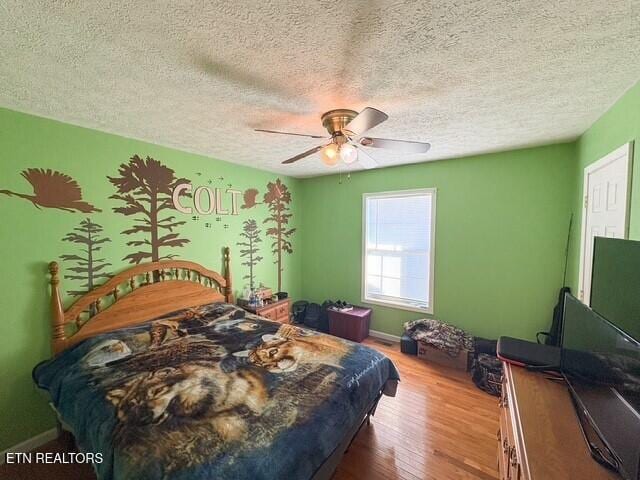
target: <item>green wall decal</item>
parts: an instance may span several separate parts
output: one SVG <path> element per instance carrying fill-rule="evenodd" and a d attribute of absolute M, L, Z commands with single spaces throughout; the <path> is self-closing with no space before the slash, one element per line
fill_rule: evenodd
<path fill-rule="evenodd" d="M 82 192 L 77 182 L 69 176 L 60 172 L 49 169 L 35 168 L 30 168 L 21 172 L 21 175 L 32 185 L 33 191 L 33 195 L 15 192 L 8 190 L 0 190 L 0 193 L 11 196 L 16 196 L 31 201 L 36 208 L 49 208 L 58 209 L 69 212 L 77 212 L 89 213 L 102 211 L 87 202 L 82 200 Z"/>
<path fill-rule="evenodd" d="M 275 225 L 267 229 L 266 234 L 273 238 L 272 251 L 276 256 L 275 262 L 277 266 L 278 278 L 277 286 L 278 291 L 282 291 L 282 275 L 283 267 L 282 258 L 283 252 L 291 254 L 293 251 L 291 242 L 289 238 L 296 230 L 296 228 L 287 228 L 292 216 L 289 207 L 292 198 L 288 188 L 278 179 L 274 182 L 269 182 L 267 186 L 267 192 L 264 196 L 264 203 L 268 205 L 270 215 L 263 223 L 271 223 Z"/>
<path fill-rule="evenodd" d="M 73 274 L 65 274 L 64 279 L 79 280 L 83 282 L 80 290 L 68 290 L 68 294 L 77 296 L 81 295 L 93 289 L 97 285 L 96 280 L 109 278 L 112 274 L 104 270 L 112 264 L 107 262 L 104 258 L 96 258 L 97 253 L 102 249 L 102 244 L 112 241 L 109 238 L 101 236 L 103 230 L 102 226 L 96 223 L 92 222 L 90 218 L 86 218 L 80 222 L 79 226 L 74 228 L 74 232 L 67 233 L 62 240 L 68 242 L 79 244 L 85 247 L 78 249 L 79 254 L 67 254 L 61 255 L 61 259 L 70 263 L 64 265 L 69 265 L 75 262 L 75 267 L 66 267 L 65 270 L 73 272 Z"/>
<path fill-rule="evenodd" d="M 164 210 L 174 210 L 172 191 L 178 184 L 189 182 L 185 179 L 176 179 L 173 170 L 150 157 L 143 159 L 135 154 L 127 164 L 122 164 L 119 169 L 119 177 L 108 177 L 110 182 L 116 186 L 118 193 L 109 197 L 124 202 L 124 206 L 118 207 L 113 210 L 126 216 L 136 216 L 134 225 L 121 233 L 128 235 L 141 233 L 148 237 L 143 240 L 132 240 L 127 242 L 128 246 L 146 248 L 129 254 L 122 259 L 137 264 L 144 261 L 156 261 L 173 258 L 176 254 L 160 255 L 160 248 L 177 247 L 183 247 L 190 240 L 183 238 L 179 238 L 179 233 L 173 230 L 187 222 L 176 221 L 174 215 L 162 217 Z"/>
<path fill-rule="evenodd" d="M 250 219 L 243 222 L 243 232 L 239 235 L 246 240 L 237 243 L 238 246 L 242 247 L 239 252 L 240 256 L 246 260 L 241 264 L 247 266 L 249 270 L 247 275 L 243 276 L 243 279 L 249 280 L 249 288 L 254 289 L 255 280 L 254 267 L 264 258 L 258 254 L 259 252 L 258 242 L 259 243 L 263 242 L 260 236 L 261 231 L 258 228 L 257 222 L 253 219 Z"/>

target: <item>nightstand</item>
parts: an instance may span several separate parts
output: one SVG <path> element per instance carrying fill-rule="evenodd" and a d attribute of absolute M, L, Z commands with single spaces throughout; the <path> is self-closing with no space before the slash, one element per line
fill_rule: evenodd
<path fill-rule="evenodd" d="M 245 300 L 239 299 L 238 304 L 240 307 L 249 312 L 268 319 L 282 323 L 289 323 L 290 321 L 289 313 L 290 309 L 290 299 L 286 298 L 275 302 L 269 303 L 259 307 L 251 307 Z"/>

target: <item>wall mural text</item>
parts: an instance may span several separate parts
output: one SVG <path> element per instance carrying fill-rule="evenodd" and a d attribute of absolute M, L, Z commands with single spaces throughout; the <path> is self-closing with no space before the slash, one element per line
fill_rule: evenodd
<path fill-rule="evenodd" d="M 225 189 L 221 188 L 212 188 L 205 186 L 199 186 L 194 191 L 191 183 L 180 183 L 173 189 L 172 200 L 174 208 L 182 213 L 188 214 L 192 214 L 194 210 L 201 215 L 217 214 L 218 215 L 239 215 L 238 202 L 241 191 L 230 188 Z M 193 207 L 181 204 L 181 198 L 187 196 L 192 196 Z M 223 195 L 228 198 L 229 203 L 224 202 Z M 230 209 L 226 206 L 230 206 Z"/>

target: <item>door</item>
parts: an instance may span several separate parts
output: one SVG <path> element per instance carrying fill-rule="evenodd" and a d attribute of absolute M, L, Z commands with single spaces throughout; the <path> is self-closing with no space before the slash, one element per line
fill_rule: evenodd
<path fill-rule="evenodd" d="M 584 202 L 582 220 L 581 255 L 580 266 L 579 298 L 589 306 L 590 298 L 594 237 L 628 238 L 628 218 L 630 191 L 630 177 L 632 158 L 632 143 L 628 143 L 596 162 L 585 168 L 584 175 Z"/>

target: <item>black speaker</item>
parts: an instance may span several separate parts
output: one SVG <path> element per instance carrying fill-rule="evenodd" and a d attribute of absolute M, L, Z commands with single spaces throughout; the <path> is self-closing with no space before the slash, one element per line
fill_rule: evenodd
<path fill-rule="evenodd" d="M 407 354 L 413 355 L 417 355 L 417 342 L 406 334 L 401 337 L 401 352 Z"/>

